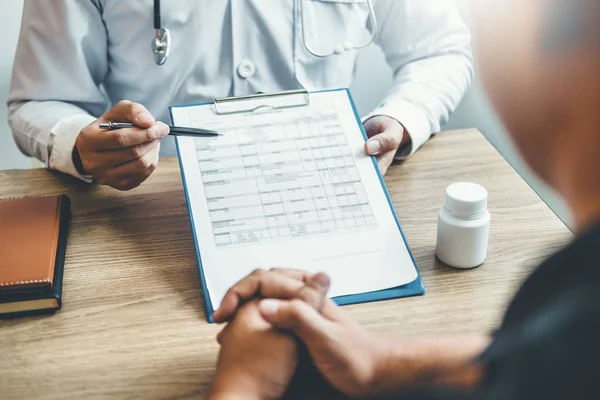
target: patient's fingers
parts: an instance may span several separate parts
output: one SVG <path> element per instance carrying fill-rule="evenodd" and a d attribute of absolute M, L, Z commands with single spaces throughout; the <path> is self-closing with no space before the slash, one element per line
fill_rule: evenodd
<path fill-rule="evenodd" d="M 255 270 L 251 274 L 244 278 L 227 291 L 223 299 L 219 308 L 213 315 L 215 322 L 224 322 L 232 317 L 242 303 L 256 297 L 287 299 L 293 298 L 304 286 L 304 282 L 300 280 L 291 278 L 280 273 L 271 272 L 263 270 Z"/>
<path fill-rule="evenodd" d="M 274 269 L 270 271 L 256 270 L 233 286 L 225 295 L 218 310 L 213 315 L 215 322 L 219 323 L 224 322 L 232 318 L 243 303 L 255 297 L 286 299 L 299 298 L 318 310 L 322 312 L 330 285 L 329 277 L 322 273 L 312 275 L 304 271 L 288 269 Z"/>
<path fill-rule="evenodd" d="M 286 268 L 275 267 L 270 269 L 269 271 L 281 274 L 300 281 L 306 282 L 313 274 L 303 270 L 298 269 Z"/>
<path fill-rule="evenodd" d="M 301 289 L 296 297 L 306 302 L 318 311 L 321 312 L 325 303 L 325 299 L 327 298 L 327 293 L 330 287 L 330 279 L 325 273 L 318 273 L 309 277 L 305 286 Z"/>

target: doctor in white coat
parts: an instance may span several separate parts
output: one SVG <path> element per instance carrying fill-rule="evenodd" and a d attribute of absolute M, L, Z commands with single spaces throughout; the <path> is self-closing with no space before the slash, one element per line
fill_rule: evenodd
<path fill-rule="evenodd" d="M 415 152 L 448 119 L 469 87 L 473 73 L 469 32 L 452 0 L 183 0 L 171 1 L 149 0 L 25 0 L 22 25 L 8 102 L 10 123 L 17 144 L 24 153 L 44 161 L 47 167 L 122 190 L 137 187 L 155 170 L 160 154 L 173 154 L 171 137 L 163 140 L 169 128 L 160 121 L 169 121 L 168 109 L 170 105 L 211 101 L 216 98 L 303 88 L 309 90 L 349 87 L 353 81 L 358 51 L 373 41 L 381 46 L 394 73 L 395 84 L 382 98 L 381 104 L 363 119 L 369 138 L 364 151 L 377 157 L 383 174 L 395 157 L 404 158 Z M 101 121 L 130 121 L 137 127 L 109 132 L 98 127 Z"/>

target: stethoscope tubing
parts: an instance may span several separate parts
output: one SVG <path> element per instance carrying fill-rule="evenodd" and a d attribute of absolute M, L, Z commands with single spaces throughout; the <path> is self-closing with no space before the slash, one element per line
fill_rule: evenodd
<path fill-rule="evenodd" d="M 369 18 L 371 26 L 371 34 L 369 40 L 362 44 L 356 45 L 347 42 L 341 43 L 333 48 L 332 52 L 326 53 L 320 53 L 317 51 L 307 42 L 306 27 L 304 15 L 304 4 L 305 0 L 295 0 L 298 5 L 298 10 L 301 27 L 303 44 L 309 53 L 318 58 L 324 58 L 335 55 L 339 55 L 346 51 L 357 50 L 367 47 L 373 43 L 376 37 L 378 29 L 378 24 L 372 0 L 366 0 L 366 3 L 369 9 Z M 352 4 L 358 4 L 357 2 Z"/>
<path fill-rule="evenodd" d="M 304 46 L 310 54 L 318 58 L 325 58 L 330 56 L 342 54 L 346 51 L 357 50 L 364 48 L 372 44 L 376 37 L 378 30 L 377 20 L 373 4 L 373 0 L 365 0 L 369 10 L 369 20 L 371 27 L 371 34 L 369 39 L 363 44 L 353 44 L 349 42 L 344 42 L 334 46 L 331 52 L 327 53 L 321 53 L 317 51 L 307 42 L 306 27 L 304 15 L 304 2 L 307 0 L 294 0 L 299 14 L 298 18 L 301 25 L 301 33 Z M 153 17 L 153 23 L 155 32 L 155 36 L 152 43 L 153 52 L 155 57 L 155 61 L 157 65 L 163 65 L 166 61 L 169 55 L 171 42 L 170 30 L 162 28 L 161 5 L 161 0 L 154 0 Z M 359 3 L 350 3 L 354 5 Z"/>

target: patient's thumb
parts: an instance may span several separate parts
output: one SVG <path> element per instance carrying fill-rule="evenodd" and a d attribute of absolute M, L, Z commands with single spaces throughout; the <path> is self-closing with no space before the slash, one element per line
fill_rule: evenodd
<path fill-rule="evenodd" d="M 304 301 L 298 299 L 286 300 L 264 299 L 259 303 L 259 309 L 263 318 L 274 326 L 280 329 L 284 329 L 292 331 L 307 344 L 314 340 L 322 339 L 326 335 L 331 323 L 326 319 L 316 310 Z"/>

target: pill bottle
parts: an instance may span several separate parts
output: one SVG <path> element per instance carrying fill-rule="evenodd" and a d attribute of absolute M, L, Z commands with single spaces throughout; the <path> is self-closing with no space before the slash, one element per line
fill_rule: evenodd
<path fill-rule="evenodd" d="M 467 269 L 477 267 L 483 263 L 487 255 L 487 251 L 491 218 L 487 206 L 487 199 L 488 195 L 486 189 L 479 185 L 467 182 L 459 182 L 449 185 L 446 189 L 444 203 L 438 212 L 438 223 L 436 253 L 437 258 L 445 264 L 454 268 Z"/>

